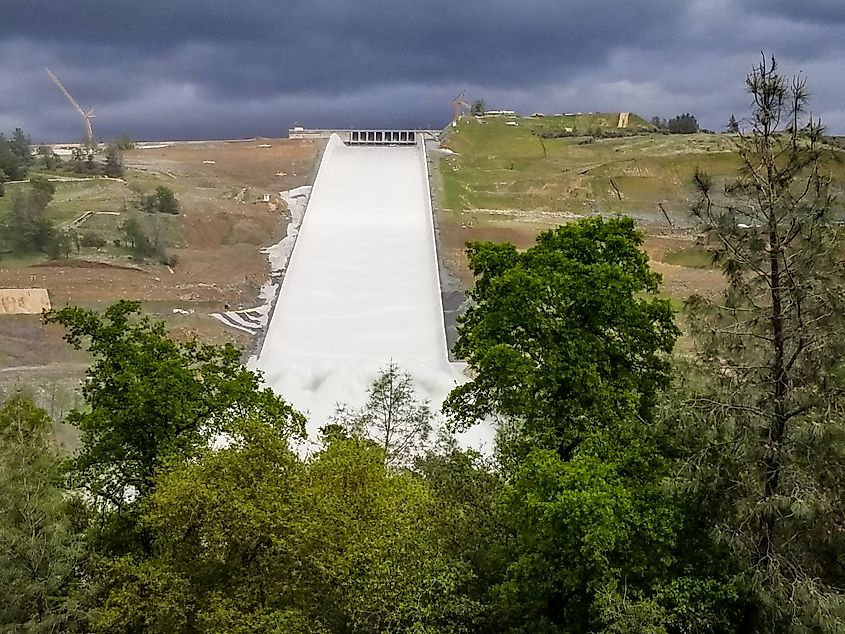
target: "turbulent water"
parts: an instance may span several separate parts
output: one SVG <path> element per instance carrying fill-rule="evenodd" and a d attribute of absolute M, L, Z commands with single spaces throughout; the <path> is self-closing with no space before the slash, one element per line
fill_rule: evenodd
<path fill-rule="evenodd" d="M 259 357 L 252 364 L 264 372 L 266 383 L 309 417 L 309 434 L 313 438 L 341 402 L 359 405 L 378 370 L 392 359 L 413 375 L 418 395 L 438 406 L 463 375 L 448 361 L 425 158 L 423 147 L 347 147 L 335 136 L 327 145 Z"/>

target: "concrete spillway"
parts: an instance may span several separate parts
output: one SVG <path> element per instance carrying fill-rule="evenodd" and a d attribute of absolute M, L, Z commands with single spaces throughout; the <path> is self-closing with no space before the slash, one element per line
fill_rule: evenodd
<path fill-rule="evenodd" d="M 462 377 L 448 361 L 425 154 L 422 144 L 405 147 L 346 147 L 336 135 L 328 143 L 259 357 L 253 365 L 264 372 L 265 381 L 294 406 L 309 414 L 309 434 L 313 438 L 341 401 L 359 406 L 379 369 L 392 359 L 413 374 L 418 393 L 436 407 Z"/>

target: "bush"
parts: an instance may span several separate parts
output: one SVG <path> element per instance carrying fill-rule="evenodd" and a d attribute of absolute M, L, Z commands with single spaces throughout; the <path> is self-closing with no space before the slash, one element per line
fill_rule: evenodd
<path fill-rule="evenodd" d="M 127 135 L 122 135 L 124 136 L 119 137 L 111 143 L 116 146 L 117 149 L 122 150 L 128 150 L 135 149 L 136 145 L 135 141 Z"/>
<path fill-rule="evenodd" d="M 106 149 L 106 160 L 103 169 L 103 174 L 111 178 L 118 178 L 123 176 L 124 170 L 122 152 L 118 146 L 114 144 L 110 144 Z"/>
<path fill-rule="evenodd" d="M 87 247 L 100 248 L 106 245 L 107 241 L 100 235 L 95 232 L 87 232 L 80 238 L 80 246 Z"/>
<path fill-rule="evenodd" d="M 167 187 L 163 186 L 158 186 L 154 193 L 142 197 L 139 203 L 140 209 L 148 213 L 156 213 L 179 214 L 179 204 L 173 191 Z"/>
<path fill-rule="evenodd" d="M 68 258 L 73 248 L 73 237 L 68 231 L 54 231 L 47 247 L 47 254 L 53 259 Z"/>
<path fill-rule="evenodd" d="M 160 259 L 160 263 L 171 268 L 175 268 L 178 264 L 178 256 L 175 254 L 169 254 L 163 253 Z"/>

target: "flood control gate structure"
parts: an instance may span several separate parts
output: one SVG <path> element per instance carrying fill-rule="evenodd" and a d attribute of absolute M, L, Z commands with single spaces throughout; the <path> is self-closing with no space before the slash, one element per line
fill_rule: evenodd
<path fill-rule="evenodd" d="M 348 142 L 350 144 L 389 145 L 415 145 L 417 138 L 417 133 L 413 130 L 351 130 Z"/>
<path fill-rule="evenodd" d="M 337 135 L 344 144 L 365 145 L 415 145 L 420 139 L 431 140 L 438 140 L 440 131 L 422 129 L 416 130 L 398 129 L 312 129 L 297 126 L 288 130 L 289 139 L 311 140 L 328 139 L 333 135 Z"/>

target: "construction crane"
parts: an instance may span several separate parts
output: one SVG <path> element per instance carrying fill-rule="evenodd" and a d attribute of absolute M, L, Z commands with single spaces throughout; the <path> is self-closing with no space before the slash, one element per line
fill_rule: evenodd
<path fill-rule="evenodd" d="M 465 91 L 462 91 L 452 100 L 454 107 L 453 125 L 456 125 L 464 109 L 468 111 L 471 110 L 471 106 L 462 100 L 465 93 Z"/>
<path fill-rule="evenodd" d="M 88 148 L 95 149 L 93 129 L 91 119 L 95 117 L 94 108 L 86 112 L 71 95 L 68 91 L 56 76 L 49 68 L 44 68 L 52 80 L 58 87 L 72 105 L 82 117 L 85 125 L 87 142 Z"/>

